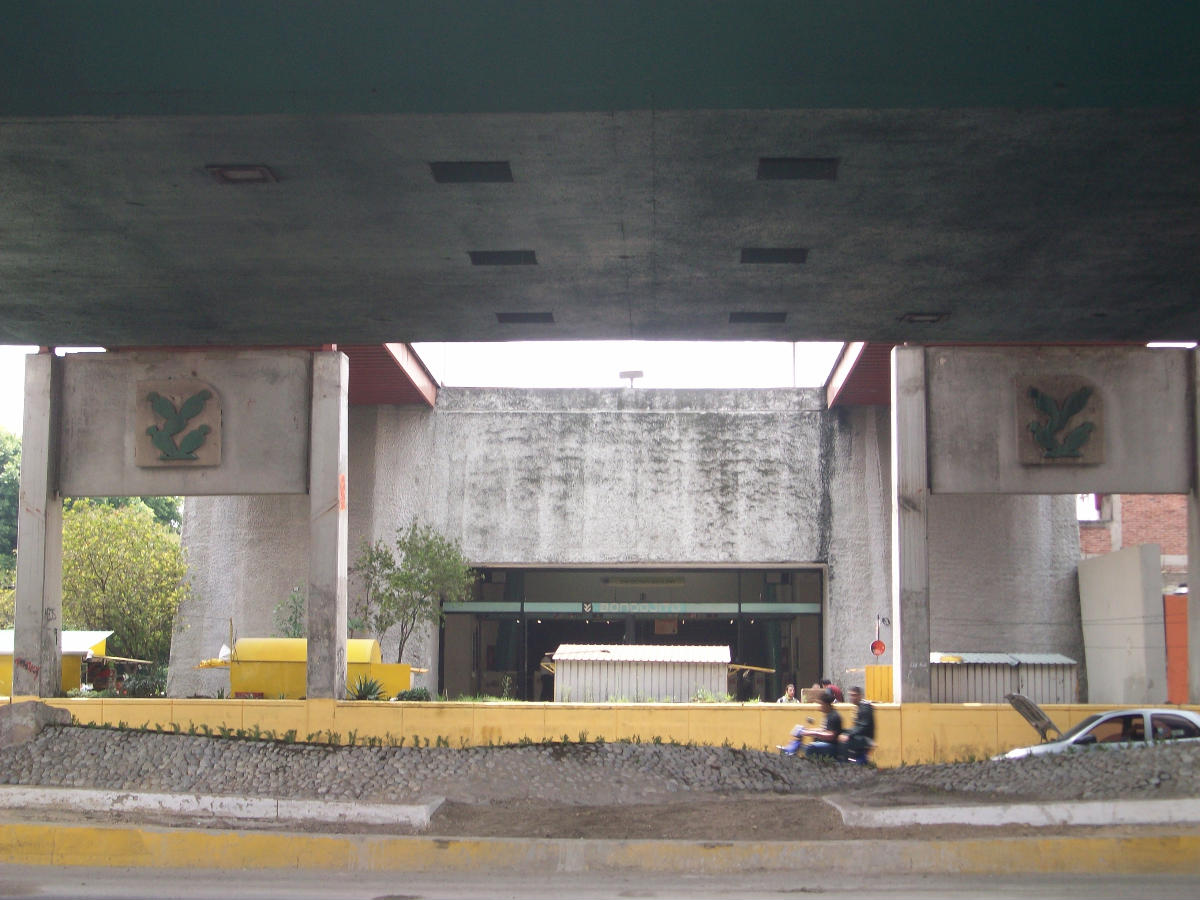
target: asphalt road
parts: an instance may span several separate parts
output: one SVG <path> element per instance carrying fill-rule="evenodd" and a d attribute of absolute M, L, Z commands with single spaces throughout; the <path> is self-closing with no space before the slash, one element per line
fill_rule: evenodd
<path fill-rule="evenodd" d="M 0 897 L 75 900 L 192 900 L 218 897 L 222 900 L 312 900 L 323 897 L 350 900 L 479 900 L 495 898 L 530 900 L 620 898 L 677 898 L 700 900 L 712 898 L 791 898 L 801 895 L 908 900 L 975 900 L 979 898 L 1018 897 L 1028 900 L 1125 900 L 1129 898 L 1157 898 L 1161 900 L 1193 900 L 1200 897 L 1200 885 L 1190 876 L 1065 876 L 1060 874 L 1000 878 L 947 875 L 876 878 L 869 873 L 869 860 L 863 860 L 863 876 L 853 879 L 810 876 L 792 872 L 773 872 L 737 877 L 610 873 L 523 875 L 480 873 L 468 875 L 457 873 L 381 876 L 355 876 L 287 870 L 265 872 L 27 867 L 0 866 Z"/>

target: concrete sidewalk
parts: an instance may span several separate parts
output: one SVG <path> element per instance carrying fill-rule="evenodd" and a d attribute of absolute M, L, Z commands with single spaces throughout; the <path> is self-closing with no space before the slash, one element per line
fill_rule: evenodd
<path fill-rule="evenodd" d="M 293 869 L 350 872 L 476 871 L 483 867 L 508 871 L 631 871 L 725 873 L 762 870 L 855 872 L 865 857 L 878 873 L 936 874 L 1002 874 L 1046 872 L 1200 874 L 1200 800 L 988 806 L 918 807 L 857 807 L 835 803 L 847 823 L 860 827 L 960 823 L 965 827 L 962 840 L 838 840 L 838 853 L 829 853 L 829 841 L 707 841 L 469 838 L 338 832 L 338 823 L 362 826 L 371 815 L 376 823 L 426 827 L 438 801 L 412 805 L 297 803 L 263 799 L 5 787 L 0 790 L 0 804 L 20 815 L 0 828 L 0 863 L 27 865 L 78 865 L 111 867 Z M 972 836 L 965 829 L 979 825 L 1028 824 L 1039 816 L 1045 823 L 1125 826 L 1105 831 L 1025 837 Z M 182 824 L 165 827 L 118 821 L 101 825 L 39 821 L 39 812 L 115 810 L 117 815 L 153 814 Z M 293 830 L 198 827 L 200 822 L 232 820 L 278 824 Z M 1146 835 L 1130 834 L 1134 826 L 1145 826 Z"/>

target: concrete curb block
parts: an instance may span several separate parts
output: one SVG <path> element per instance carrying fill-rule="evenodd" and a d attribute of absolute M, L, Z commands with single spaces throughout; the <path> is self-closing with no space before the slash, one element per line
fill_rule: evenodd
<path fill-rule="evenodd" d="M 432 815 L 445 800 L 441 796 L 419 804 L 378 804 L 205 795 L 191 795 L 102 790 L 9 786 L 0 786 L 0 807 L 11 809 L 67 809 L 83 811 L 147 812 L 199 818 L 291 822 L 298 821 L 384 825 L 407 825 L 419 830 L 427 828 Z"/>
<path fill-rule="evenodd" d="M 0 864 L 195 869 L 280 869 L 350 873 L 504 871 L 576 873 L 595 871 L 706 873 L 723 874 L 768 870 L 860 874 L 865 858 L 877 874 L 1151 873 L 1200 875 L 1200 835 L 1141 837 L 1062 837 L 941 841 L 893 840 L 839 841 L 833 854 L 829 841 L 775 842 L 714 842 L 643 840 L 511 839 L 408 837 L 363 834 L 341 835 L 145 827 L 50 825 L 18 823 L 0 828 Z"/>
<path fill-rule="evenodd" d="M 1192 798 L 1133 801 L 1096 801 L 950 806 L 922 806 L 877 808 L 860 806 L 832 797 L 825 800 L 841 814 L 846 826 L 876 828 L 924 825 L 958 824 L 972 826 L 1026 825 L 1040 826 L 1176 825 L 1200 823 L 1200 799 Z"/>

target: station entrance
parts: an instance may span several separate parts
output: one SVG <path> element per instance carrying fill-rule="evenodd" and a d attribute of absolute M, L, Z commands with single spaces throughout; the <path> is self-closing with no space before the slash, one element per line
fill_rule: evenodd
<path fill-rule="evenodd" d="M 489 696 L 538 701 L 554 697 L 550 658 L 560 644 L 640 644 L 728 646 L 732 662 L 749 668 L 731 670 L 727 693 L 737 700 L 775 700 L 789 681 L 801 687 L 814 683 L 824 671 L 821 627 L 825 585 L 821 566 L 765 569 L 598 569 L 486 568 L 472 601 L 446 605 L 440 636 L 438 690 L 450 697 Z"/>

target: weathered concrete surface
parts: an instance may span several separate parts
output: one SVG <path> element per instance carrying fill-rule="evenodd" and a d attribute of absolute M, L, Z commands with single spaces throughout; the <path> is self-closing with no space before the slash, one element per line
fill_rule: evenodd
<path fill-rule="evenodd" d="M 877 615 L 890 616 L 889 419 L 886 407 L 824 410 L 817 391 L 547 391 L 442 389 L 437 408 L 355 407 L 350 413 L 349 516 L 351 560 L 362 539 L 389 538 L 415 515 L 459 541 L 472 563 L 497 566 L 827 564 L 828 577 L 823 639 L 826 674 L 840 681 L 861 681 L 863 665 L 891 660 L 870 655 Z M 934 498 L 930 505 L 932 640 L 941 650 L 1055 650 L 1079 659 L 1073 498 L 994 497 Z M 182 612 L 188 627 L 173 643 L 171 693 L 212 693 L 227 675 L 189 668 L 227 641 L 230 616 L 239 635 L 270 633 L 271 611 L 307 569 L 307 504 L 284 497 L 188 499 L 183 533 L 199 597 Z M 411 644 L 405 659 L 432 669 L 422 682 L 435 687 L 437 635 L 428 631 Z M 395 639 L 386 638 L 384 659 L 395 654 Z M 879 635 L 891 646 L 889 627 L 884 624 Z"/>
<path fill-rule="evenodd" d="M 14 596 L 14 643 L 12 688 L 15 695 L 56 696 L 61 688 L 60 646 L 61 642 L 62 497 L 57 482 L 60 439 L 59 417 L 62 388 L 62 360 L 51 353 L 28 356 L 26 360 L 25 395 L 21 470 L 19 487 L 16 588 Z"/>
<path fill-rule="evenodd" d="M 61 489 L 66 496 L 223 495 L 245 493 L 304 493 L 308 488 L 308 451 L 311 387 L 311 352 L 272 349 L 263 351 L 221 350 L 180 353 L 155 352 L 76 354 L 63 358 Z M 197 378 L 212 386 L 223 424 L 220 465 L 191 468 L 177 466 L 150 468 L 135 465 L 135 442 L 148 440 L 143 430 L 138 431 L 139 382 Z"/>
<path fill-rule="evenodd" d="M 69 725 L 71 721 L 71 714 L 68 710 L 55 708 L 36 701 L 0 704 L 0 748 L 23 744 L 34 739 L 46 725 Z"/>
<path fill-rule="evenodd" d="M 1158 544 L 1144 544 L 1080 561 L 1078 570 L 1082 627 L 1089 649 L 1087 668 L 1090 703 L 1161 705 L 1167 701 L 1166 644 L 1163 622 L 1162 579 Z"/>
<path fill-rule="evenodd" d="M 1103 493 L 1185 493 L 1190 489 L 1192 473 L 1189 396 L 1190 350 L 1117 347 L 953 348 L 925 349 L 928 375 L 930 466 L 932 490 L 947 493 L 989 492 L 1030 494 Z M 1090 418 L 1096 430 L 1081 450 L 1085 460 L 1094 449 L 1103 452 L 1094 464 L 1072 464 L 1068 459 L 1047 465 L 1021 464 L 1017 442 L 1029 443 L 1028 424 L 1039 418 L 1019 394 L 1028 383 L 1050 384 L 1069 376 L 1085 377 L 1102 403 L 1100 416 L 1075 415 L 1062 433 Z"/>
<path fill-rule="evenodd" d="M 215 695 L 218 689 L 229 690 L 229 674 L 225 669 L 193 670 L 199 660 L 216 657 L 221 646 L 232 639 L 273 634 L 272 615 L 275 607 L 295 588 L 303 590 L 307 579 L 308 520 L 309 504 L 306 495 L 261 495 L 233 497 L 186 497 L 183 504 L 182 541 L 187 551 L 193 591 L 180 607 L 172 642 L 168 689 L 171 696 Z"/>

